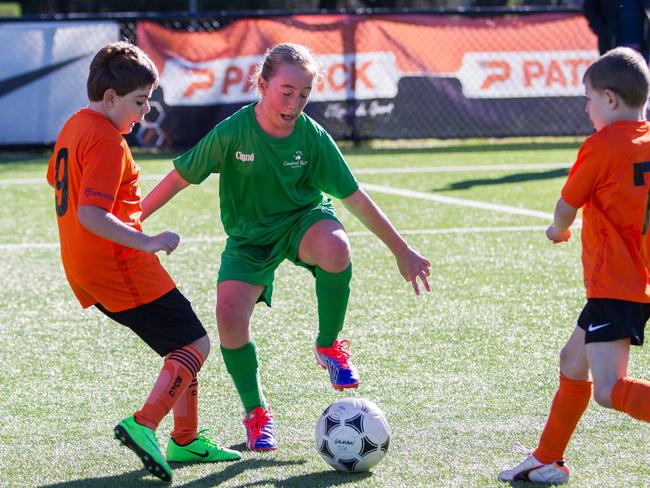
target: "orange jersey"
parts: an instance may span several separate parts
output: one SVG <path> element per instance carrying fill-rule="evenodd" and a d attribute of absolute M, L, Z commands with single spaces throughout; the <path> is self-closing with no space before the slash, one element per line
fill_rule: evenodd
<path fill-rule="evenodd" d="M 92 233 L 79 223 L 76 210 L 82 205 L 99 207 L 111 213 L 124 223 L 140 231 L 141 201 L 138 179 L 139 172 L 125 140 L 106 117 L 89 109 L 82 109 L 67 121 L 58 138 L 47 171 L 47 180 L 55 189 L 55 203 L 63 266 L 72 290 L 84 308 L 100 303 L 109 311 L 116 312 L 136 307 L 157 299 L 176 286 L 155 255 L 121 245 Z"/>
<path fill-rule="evenodd" d="M 576 161 L 562 190 L 562 198 L 570 205 L 576 208 L 582 207 L 583 222 L 582 235 L 582 258 L 587 298 L 611 298 L 646 303 L 650 302 L 650 282 L 649 278 L 650 260 L 648 250 L 648 215 L 650 180 L 650 123 L 643 121 L 618 121 L 607 126 L 588 138 L 581 147 Z"/>

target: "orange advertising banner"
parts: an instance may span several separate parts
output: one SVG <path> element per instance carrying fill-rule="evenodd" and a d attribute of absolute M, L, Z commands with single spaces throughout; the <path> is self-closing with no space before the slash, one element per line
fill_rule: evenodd
<path fill-rule="evenodd" d="M 582 103 L 582 76 L 587 66 L 598 56 L 596 39 L 580 14 L 540 14 L 502 17 L 477 17 L 418 15 L 319 15 L 245 19 L 238 20 L 215 32 L 186 32 L 167 29 L 149 21 L 137 24 L 137 42 L 154 60 L 161 74 L 162 102 L 168 107 L 239 106 L 257 99 L 249 78 L 268 48 L 280 42 L 296 42 L 310 47 L 323 64 L 323 81 L 313 93 L 309 110 L 327 128 L 329 119 L 339 133 L 343 123 L 343 137 L 355 132 L 362 137 L 380 137 L 391 132 L 389 125 L 404 119 L 404 112 L 411 111 L 411 120 L 430 123 L 430 130 L 414 129 L 413 137 L 443 137 L 464 136 L 469 121 L 455 121 L 460 113 L 471 111 L 480 118 L 480 108 L 492 119 L 503 101 L 502 110 L 518 110 L 517 103 L 524 102 L 523 109 L 536 111 L 537 120 L 529 128 L 503 126 L 503 121 L 491 131 L 483 122 L 469 135 L 527 135 L 521 132 L 556 133 L 557 127 L 544 131 L 539 115 L 535 102 L 573 99 Z M 584 115 L 577 114 L 566 132 L 577 133 L 588 131 Z M 436 128 L 443 120 L 446 125 L 464 125 L 462 131 Z M 438 111 L 436 120 L 421 111 Z"/>

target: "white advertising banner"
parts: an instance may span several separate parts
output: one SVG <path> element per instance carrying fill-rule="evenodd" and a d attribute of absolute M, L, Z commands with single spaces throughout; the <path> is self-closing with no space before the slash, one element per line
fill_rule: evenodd
<path fill-rule="evenodd" d="M 12 22 L 0 24 L 0 114 L 0 145 L 40 144 L 54 142 L 67 118 L 80 108 L 87 105 L 86 83 L 89 64 L 96 52 L 105 44 L 120 40 L 119 24 L 112 22 L 39 22 L 30 23 Z"/>
<path fill-rule="evenodd" d="M 170 106 L 190 106 L 226 103 L 249 103 L 259 98 L 250 83 L 251 76 L 263 55 L 222 58 L 200 62 L 193 62 L 179 58 L 172 57 L 166 60 L 162 70 L 160 84 L 163 89 L 165 103 Z M 398 83 L 402 75 L 397 65 L 394 53 L 389 52 L 356 53 L 356 56 L 335 54 L 321 54 L 318 59 L 323 63 L 323 78 L 310 97 L 312 101 L 340 101 L 355 98 L 359 100 L 382 98 L 394 98 L 398 91 Z M 352 88 L 353 78 L 356 84 Z"/>

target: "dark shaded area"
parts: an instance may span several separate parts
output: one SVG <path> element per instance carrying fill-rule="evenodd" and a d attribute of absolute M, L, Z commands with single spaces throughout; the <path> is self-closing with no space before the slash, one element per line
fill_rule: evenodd
<path fill-rule="evenodd" d="M 370 472 L 358 473 L 343 473 L 324 467 L 322 471 L 304 474 L 284 479 L 276 479 L 268 476 L 264 469 L 269 469 L 272 473 L 275 468 L 304 464 L 305 460 L 298 460 L 286 461 L 269 458 L 265 459 L 255 458 L 226 464 L 222 463 L 214 463 L 214 472 L 207 476 L 187 483 L 173 485 L 185 488 L 200 488 L 215 487 L 232 480 L 248 470 L 260 470 L 259 475 L 263 478 L 251 483 L 242 483 L 237 487 L 272 486 L 278 487 L 315 488 L 336 486 L 366 479 L 372 476 Z M 149 474 L 146 469 L 131 471 L 120 475 L 80 479 L 72 481 L 42 485 L 38 488 L 88 488 L 140 487 L 147 488 L 169 486 Z M 184 463 L 171 463 L 172 469 L 188 465 Z"/>
<path fill-rule="evenodd" d="M 456 182 L 445 187 L 432 190 L 435 192 L 459 190 L 465 190 L 477 186 L 498 185 L 502 184 L 519 183 L 538 180 L 558 178 L 567 176 L 569 172 L 569 168 L 562 168 L 553 170 L 538 172 L 526 172 L 511 174 L 497 178 L 488 178 L 472 179 Z"/>
<path fill-rule="evenodd" d="M 192 3 L 198 11 L 294 9 L 318 9 L 355 8 L 373 8 L 460 8 L 469 6 L 471 8 L 498 8 L 535 6 L 540 7 L 580 7 L 583 0 L 471 0 L 467 2 L 463 0 L 343 0 L 317 0 L 296 2 L 291 0 L 239 0 L 235 3 L 230 0 L 166 0 L 112 0 L 108 2 L 101 0 L 23 0 L 18 2 L 21 6 L 23 15 L 32 15 L 62 13 L 98 13 L 121 12 L 188 12 Z"/>

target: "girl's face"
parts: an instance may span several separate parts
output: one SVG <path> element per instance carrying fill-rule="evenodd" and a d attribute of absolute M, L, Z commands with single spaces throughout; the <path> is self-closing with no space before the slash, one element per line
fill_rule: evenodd
<path fill-rule="evenodd" d="M 149 101 L 152 95 L 153 87 L 149 86 L 144 88 L 137 89 L 121 97 L 113 93 L 105 102 L 106 115 L 116 128 L 122 134 L 127 134 L 131 132 L 135 124 L 142 122 L 145 116 L 150 110 Z"/>
<path fill-rule="evenodd" d="M 284 63 L 279 65 L 269 80 L 260 77 L 258 84 L 261 97 L 257 114 L 258 120 L 265 132 L 274 137 L 287 137 L 294 128 L 297 118 L 302 112 L 310 96 L 314 80 L 314 74 L 300 66 Z"/>

